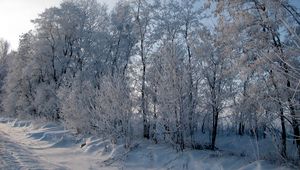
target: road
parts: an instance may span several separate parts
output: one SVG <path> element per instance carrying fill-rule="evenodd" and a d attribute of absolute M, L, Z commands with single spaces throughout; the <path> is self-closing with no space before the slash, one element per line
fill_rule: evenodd
<path fill-rule="evenodd" d="M 58 137 L 60 133 L 64 132 L 63 129 L 51 128 L 51 124 L 42 127 L 28 126 L 14 127 L 16 123 L 0 123 L 0 170 L 52 170 L 114 170 L 118 169 L 133 170 L 179 169 L 177 170 L 186 169 L 196 170 L 200 169 L 213 170 L 217 169 L 244 170 L 265 170 L 269 169 L 280 170 L 291 170 L 292 168 L 278 166 L 262 160 L 250 162 L 244 157 L 240 157 L 225 153 L 218 153 L 210 151 L 205 151 L 189 150 L 179 153 L 165 144 L 152 144 L 147 141 L 140 141 L 133 150 L 129 152 L 121 145 L 112 146 L 101 139 L 96 139 L 87 143 L 88 147 L 81 148 L 79 143 L 75 141 L 63 141 L 66 143 L 61 143 Z M 42 138 L 40 134 L 44 134 Z M 55 145 L 59 143 L 63 145 Z"/>
<path fill-rule="evenodd" d="M 65 170 L 95 170 L 100 168 L 102 160 L 101 161 L 101 157 L 90 154 L 85 154 L 82 149 L 76 145 L 72 145 L 64 147 L 51 147 L 51 143 L 47 141 L 42 141 L 31 138 L 26 135 L 30 131 L 34 130 L 34 129 L 23 127 L 13 127 L 9 124 L 0 122 L 0 170 Z M 117 168 L 107 167 L 101 167 L 103 170 L 107 169 L 111 170 Z"/>
<path fill-rule="evenodd" d="M 23 169 L 39 170 L 42 169 L 64 169 L 59 167 L 58 167 L 46 162 L 42 160 L 28 149 L 26 147 L 19 144 L 12 140 L 8 134 L 0 129 L 0 169 L 10 170 Z"/>

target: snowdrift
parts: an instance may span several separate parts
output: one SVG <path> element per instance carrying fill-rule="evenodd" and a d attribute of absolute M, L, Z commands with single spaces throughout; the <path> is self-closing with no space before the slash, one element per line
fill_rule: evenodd
<path fill-rule="evenodd" d="M 173 148 L 166 144 L 154 144 L 146 140 L 134 141 L 130 147 L 125 148 L 123 144 L 113 144 L 107 139 L 86 136 L 80 137 L 73 134 L 57 123 L 37 123 L 29 121 L 19 121 L 14 119 L 0 118 L 0 123 L 12 129 L 12 130 L 21 128 L 24 136 L 28 144 L 36 145 L 28 147 L 41 153 L 46 149 L 52 154 L 65 155 L 64 158 L 70 157 L 66 162 L 51 155 L 52 161 L 58 162 L 63 165 L 67 162 L 70 164 L 74 163 L 81 164 L 80 160 L 85 160 L 86 167 L 90 167 L 90 164 L 94 164 L 95 169 L 125 169 L 129 170 L 158 169 L 170 169 L 179 170 L 183 169 L 196 170 L 200 169 L 211 170 L 219 169 L 238 170 L 262 170 L 273 169 L 290 170 L 294 167 L 281 166 L 262 160 L 253 161 L 252 155 L 255 155 L 255 146 L 253 142 L 243 138 L 236 138 L 234 142 L 231 137 L 223 137 L 218 144 L 224 151 L 194 150 L 186 150 L 182 152 L 177 152 Z M 245 155 L 238 155 L 243 152 Z M 92 162 L 93 158 L 97 160 Z M 270 149 L 270 146 L 265 148 Z"/>

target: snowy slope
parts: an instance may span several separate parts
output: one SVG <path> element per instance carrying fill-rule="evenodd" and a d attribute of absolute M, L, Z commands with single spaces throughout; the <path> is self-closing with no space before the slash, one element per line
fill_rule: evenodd
<path fill-rule="evenodd" d="M 107 140 L 92 137 L 88 138 L 81 138 L 77 137 L 62 127 L 54 123 L 48 123 L 43 125 L 24 121 L 19 121 L 1 118 L 0 121 L 0 169 L 85 169 L 119 169 L 136 170 L 151 169 L 155 170 L 166 169 L 173 169 L 177 170 L 185 169 L 196 170 L 200 169 L 207 170 L 225 169 L 232 170 L 265 170 L 270 169 L 287 170 L 293 168 L 283 167 L 273 165 L 266 161 L 259 161 L 251 162 L 248 157 L 239 157 L 227 152 L 219 152 L 187 150 L 181 153 L 178 153 L 168 145 L 161 144 L 155 145 L 148 141 L 141 140 L 134 143 L 130 149 L 126 149 L 121 145 L 113 145 Z M 83 143 L 87 143 L 83 148 L 79 147 Z"/>

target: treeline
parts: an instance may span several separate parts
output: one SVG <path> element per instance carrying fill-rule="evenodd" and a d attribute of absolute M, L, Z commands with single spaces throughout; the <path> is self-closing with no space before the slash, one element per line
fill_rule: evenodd
<path fill-rule="evenodd" d="M 240 135 L 249 135 L 258 140 L 267 136 L 276 138 L 281 158 L 288 159 L 292 157 L 291 153 L 287 153 L 287 139 L 294 141 L 300 158 L 300 135 L 299 131 L 300 113 L 300 17 L 299 10 L 286 0 L 227 0 L 215 1 L 179 0 L 151 1 L 143 0 L 121 1 L 116 4 L 115 8 L 109 11 L 105 5 L 100 4 L 95 0 L 66 0 L 59 6 L 47 9 L 32 21 L 35 25 L 35 29 L 21 36 L 18 50 L 8 53 L 5 41 L 1 41 L 1 62 L 0 77 L 2 114 L 16 117 L 40 117 L 63 122 L 69 128 L 74 129 L 79 133 L 102 135 L 115 141 L 122 140 L 129 146 L 132 139 L 143 137 L 157 142 L 168 142 L 179 150 L 186 148 L 201 148 L 205 147 L 216 150 L 217 133 L 224 132 Z M 197 138 L 204 133 L 209 134 L 210 143 L 205 145 Z"/>

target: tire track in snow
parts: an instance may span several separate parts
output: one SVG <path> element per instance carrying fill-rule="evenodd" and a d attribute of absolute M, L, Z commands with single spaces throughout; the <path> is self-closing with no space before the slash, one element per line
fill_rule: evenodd
<path fill-rule="evenodd" d="M 34 170 L 51 169 L 61 169 L 61 168 L 50 166 L 52 165 L 47 165 L 47 163 L 43 162 L 36 156 L 34 154 L 24 147 L 9 139 L 8 135 L 3 132 L 0 129 L 0 169 L 10 170 L 21 169 L 19 170 L 26 169 Z"/>

